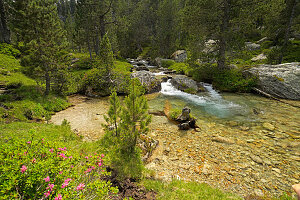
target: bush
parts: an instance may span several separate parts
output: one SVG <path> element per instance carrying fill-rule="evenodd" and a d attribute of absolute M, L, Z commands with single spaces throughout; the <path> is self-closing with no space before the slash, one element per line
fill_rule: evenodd
<path fill-rule="evenodd" d="M 215 74 L 213 78 L 213 85 L 222 91 L 233 92 L 250 92 L 252 88 L 256 86 L 257 78 L 255 77 L 247 77 L 249 78 L 243 77 L 243 76 L 241 71 L 234 69 L 230 69 L 232 70 L 226 70 L 216 73 Z"/>
<path fill-rule="evenodd" d="M 0 43 L 0 54 L 4 54 L 9 56 L 18 57 L 21 55 L 21 52 L 17 49 L 12 46 L 12 45 L 4 43 Z"/>
<path fill-rule="evenodd" d="M 176 72 L 182 74 L 186 74 L 187 76 L 188 72 L 188 66 L 184 63 L 176 63 L 172 64 L 170 67 L 169 65 L 169 69 L 175 70 Z"/>
<path fill-rule="evenodd" d="M 118 189 L 111 187 L 111 183 L 103 180 L 104 176 L 108 175 L 104 167 L 104 155 L 97 153 L 90 155 L 79 155 L 75 154 L 70 151 L 60 143 L 48 141 L 38 137 L 32 130 L 32 135 L 30 140 L 19 139 L 19 137 L 1 138 L 0 161 L 0 181 L 2 185 L 0 192 L 2 199 L 12 199 L 21 197 L 25 199 L 42 199 L 46 198 L 53 199 L 56 197 L 61 197 L 65 199 L 84 198 L 89 198 L 102 199 L 116 193 Z"/>
<path fill-rule="evenodd" d="M 174 60 L 166 59 L 162 59 L 161 62 L 162 67 L 164 68 L 168 68 L 172 65 L 176 63 Z"/>

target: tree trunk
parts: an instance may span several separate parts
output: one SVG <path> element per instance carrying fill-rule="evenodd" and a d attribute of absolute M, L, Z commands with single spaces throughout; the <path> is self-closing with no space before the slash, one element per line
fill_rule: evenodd
<path fill-rule="evenodd" d="M 0 23 L 0 42 L 11 43 L 10 36 L 10 32 L 7 26 L 7 22 L 5 10 L 3 0 L 0 0 L 0 18 L 1 16 Z"/>
<path fill-rule="evenodd" d="M 50 79 L 51 81 L 50 77 L 49 72 L 50 71 L 46 70 L 45 75 L 46 87 L 45 94 L 46 96 L 49 95 L 50 91 Z"/>
<path fill-rule="evenodd" d="M 104 16 L 100 16 L 100 30 L 101 40 L 103 38 L 106 33 L 106 27 L 105 20 Z"/>
<path fill-rule="evenodd" d="M 90 43 L 90 39 L 88 37 L 87 41 L 88 47 L 90 58 L 91 60 L 92 58 L 92 51 Z"/>
<path fill-rule="evenodd" d="M 225 69 L 226 61 L 226 56 L 227 40 L 227 35 L 229 23 L 230 0 L 224 0 L 224 4 L 223 11 L 224 15 L 222 20 L 220 37 L 219 40 L 219 49 L 218 64 L 218 68 L 221 70 Z"/>
<path fill-rule="evenodd" d="M 285 32 L 284 42 L 282 47 L 281 50 L 279 60 L 279 64 L 281 64 L 283 60 L 283 55 L 286 50 L 289 37 L 290 30 L 292 25 L 292 22 L 294 18 L 295 10 L 297 4 L 297 0 L 293 0 L 291 4 L 291 10 L 287 9 L 289 10 L 286 12 L 290 13 L 289 19 L 287 20 L 289 20 L 286 27 Z"/>
<path fill-rule="evenodd" d="M 98 55 L 99 57 L 99 46 L 100 44 L 98 31 L 97 30 L 96 35 L 94 39 L 94 49 L 97 57 Z"/>

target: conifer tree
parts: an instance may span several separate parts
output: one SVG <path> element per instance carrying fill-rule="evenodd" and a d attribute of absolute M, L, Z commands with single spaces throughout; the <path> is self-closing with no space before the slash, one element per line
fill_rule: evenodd
<path fill-rule="evenodd" d="M 120 111 L 121 113 L 120 103 L 119 99 L 115 90 L 114 89 L 110 96 L 110 106 L 108 111 L 108 115 L 104 115 L 105 120 L 107 123 L 107 125 L 104 125 L 104 126 L 108 132 L 110 128 L 112 125 L 115 133 L 115 136 L 119 137 L 119 126 L 118 128 L 120 121 Z"/>
<path fill-rule="evenodd" d="M 125 98 L 124 102 L 124 106 L 121 113 L 121 122 L 122 140 L 123 140 L 122 144 L 122 148 L 129 152 L 134 152 L 136 144 L 138 139 L 141 134 L 146 134 L 149 130 L 148 126 L 151 121 L 151 117 L 148 113 L 148 104 L 146 99 L 143 95 L 141 86 L 138 85 L 139 81 L 135 79 L 133 79 L 130 87 L 130 91 L 129 95 Z"/>
<path fill-rule="evenodd" d="M 14 31 L 25 44 L 27 48 L 26 56 L 23 57 L 22 64 L 26 66 L 29 74 L 44 81 L 46 86 L 45 95 L 48 95 L 50 91 L 51 79 L 55 74 L 59 67 L 60 52 L 63 47 L 64 41 L 65 41 L 64 34 L 61 28 L 61 23 L 58 17 L 57 10 L 56 0 L 31 0 L 27 2 L 27 4 L 21 1 L 15 1 L 18 10 L 15 10 L 15 14 L 18 18 L 14 25 Z M 23 23 L 18 24 L 20 19 Z"/>

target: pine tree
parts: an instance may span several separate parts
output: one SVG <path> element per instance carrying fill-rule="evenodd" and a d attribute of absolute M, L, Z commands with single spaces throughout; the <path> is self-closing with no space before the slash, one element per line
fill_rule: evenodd
<path fill-rule="evenodd" d="M 27 67 L 27 72 L 34 77 L 42 79 L 46 86 L 45 95 L 48 95 L 50 91 L 51 79 L 55 74 L 59 67 L 58 63 L 60 58 L 60 51 L 63 47 L 64 41 L 64 34 L 61 28 L 61 23 L 58 17 L 57 10 L 56 0 L 37 0 L 33 1 L 29 1 L 27 4 L 23 4 L 22 1 L 16 1 L 15 4 L 19 10 L 15 10 L 15 15 L 18 17 L 14 24 L 14 32 L 18 35 L 20 40 L 24 42 L 27 49 L 26 56 L 23 57 L 22 64 Z M 23 21 L 20 24 L 16 24 L 19 20 Z"/>
<path fill-rule="evenodd" d="M 130 91 L 129 95 L 125 98 L 124 102 L 124 106 L 121 113 L 121 127 L 122 141 L 123 139 L 122 146 L 123 150 L 130 152 L 134 152 L 137 142 L 137 141 L 141 134 L 146 134 L 149 130 L 148 126 L 151 121 L 151 117 L 148 113 L 148 106 L 146 98 L 143 95 L 141 86 L 138 85 L 139 81 L 134 79 L 133 79 L 130 87 Z"/>
<path fill-rule="evenodd" d="M 108 112 L 108 116 L 104 115 L 105 120 L 107 123 L 108 124 L 103 126 L 106 128 L 106 132 L 107 130 L 108 132 L 112 125 L 113 127 L 113 131 L 115 132 L 115 136 L 118 137 L 119 137 L 119 126 L 118 128 L 120 121 L 120 114 L 121 110 L 120 103 L 119 99 L 115 90 L 114 89 L 110 96 L 110 106 Z"/>
<path fill-rule="evenodd" d="M 99 59 L 100 59 L 102 64 L 107 67 L 107 70 L 110 71 L 113 65 L 114 59 L 111 44 L 110 42 L 107 34 L 105 34 L 100 43 Z"/>

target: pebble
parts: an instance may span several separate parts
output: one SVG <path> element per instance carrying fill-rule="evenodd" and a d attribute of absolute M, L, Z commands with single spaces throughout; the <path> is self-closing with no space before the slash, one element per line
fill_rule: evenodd
<path fill-rule="evenodd" d="M 264 128 L 270 131 L 274 131 L 275 130 L 275 126 L 267 122 L 265 122 L 264 124 L 263 122 L 263 126 L 262 124 L 263 128 Z"/>

